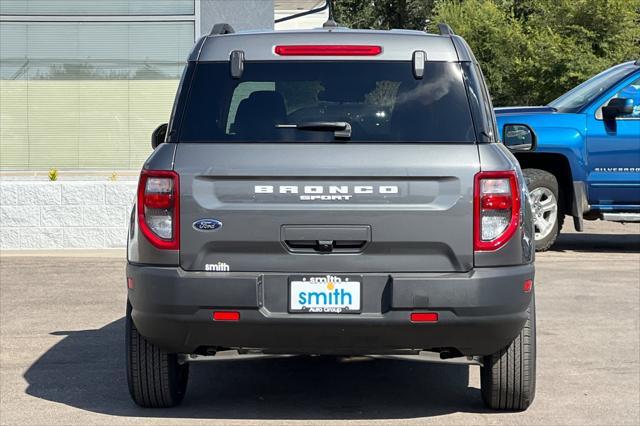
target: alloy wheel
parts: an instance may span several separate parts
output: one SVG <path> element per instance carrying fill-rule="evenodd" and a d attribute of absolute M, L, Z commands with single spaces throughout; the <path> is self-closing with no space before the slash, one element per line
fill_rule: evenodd
<path fill-rule="evenodd" d="M 535 235 L 535 240 L 538 241 L 544 239 L 552 232 L 557 221 L 558 203 L 556 198 L 552 191 L 545 187 L 539 187 L 534 189 L 530 193 L 534 221 Z"/>

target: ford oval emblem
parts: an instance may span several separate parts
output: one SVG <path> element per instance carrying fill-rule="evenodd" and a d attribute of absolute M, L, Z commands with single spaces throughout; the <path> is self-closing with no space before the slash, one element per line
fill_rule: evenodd
<path fill-rule="evenodd" d="M 214 231 L 220 229 L 222 226 L 222 222 L 216 219 L 201 219 L 193 222 L 193 229 L 200 231 Z"/>

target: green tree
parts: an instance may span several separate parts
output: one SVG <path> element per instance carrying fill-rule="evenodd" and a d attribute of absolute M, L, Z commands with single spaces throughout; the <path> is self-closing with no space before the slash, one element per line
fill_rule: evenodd
<path fill-rule="evenodd" d="M 493 100 L 496 105 L 508 104 L 510 100 L 517 96 L 520 90 L 519 73 L 523 68 L 522 53 L 527 50 L 527 39 L 523 31 L 521 23 L 513 14 L 498 6 L 495 2 L 482 0 L 467 0 L 463 2 L 453 1 L 443 1 L 436 4 L 433 28 L 436 33 L 435 23 L 446 22 L 453 28 L 456 33 L 462 35 L 470 45 L 482 68 L 489 85 Z"/>
<path fill-rule="evenodd" d="M 448 22 L 457 33 L 465 37 L 476 54 L 485 73 L 496 105 L 531 104 L 545 104 L 581 82 L 611 66 L 624 61 L 640 58 L 640 24 L 639 20 L 640 0 L 441 0 L 435 7 L 433 20 Z"/>
<path fill-rule="evenodd" d="M 495 105 L 545 104 L 595 74 L 617 63 L 640 58 L 640 0 L 380 0 L 335 0 L 336 19 L 341 24 L 355 28 L 387 28 L 428 29 L 437 32 L 436 23 L 445 22 L 468 41 L 480 63 L 491 90 Z"/>
<path fill-rule="evenodd" d="M 334 6 L 335 16 L 338 23 L 353 28 L 365 28 L 388 29 L 396 28 L 424 30 L 432 13 L 435 0 L 334 0 Z"/>

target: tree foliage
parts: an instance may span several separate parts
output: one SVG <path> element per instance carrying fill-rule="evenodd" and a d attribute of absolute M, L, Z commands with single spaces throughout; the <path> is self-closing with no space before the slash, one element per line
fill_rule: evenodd
<path fill-rule="evenodd" d="M 364 28 L 387 29 L 397 28 L 414 29 L 424 29 L 432 13 L 435 0 L 334 0 L 335 14 L 340 24 L 353 28 Z"/>
<path fill-rule="evenodd" d="M 640 0 L 381 0 L 335 0 L 336 19 L 342 24 L 356 28 L 402 28 L 437 31 L 436 22 L 446 22 L 470 44 L 483 69 L 496 105 L 545 104 L 591 76 L 617 63 L 640 58 Z"/>

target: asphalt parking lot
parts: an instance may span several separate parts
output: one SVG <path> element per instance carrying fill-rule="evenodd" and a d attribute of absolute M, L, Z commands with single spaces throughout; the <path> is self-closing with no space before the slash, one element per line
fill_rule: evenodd
<path fill-rule="evenodd" d="M 430 364 L 418 358 L 382 357 L 369 358 L 221 356 L 216 362 L 193 365 L 187 397 L 181 407 L 168 410 L 141 410 L 129 400 L 124 373 L 124 259 L 116 257 L 65 257 L 58 253 L 22 256 L 11 253 L 2 253 L 0 276 L 0 424 L 239 424 L 292 423 L 431 424 L 640 424 L 640 226 L 588 222 L 586 234 L 565 234 L 553 251 L 538 256 L 536 288 L 538 323 L 538 386 L 535 404 L 525 413 L 494 413 L 483 408 L 479 390 L 479 368 L 452 364 Z"/>

